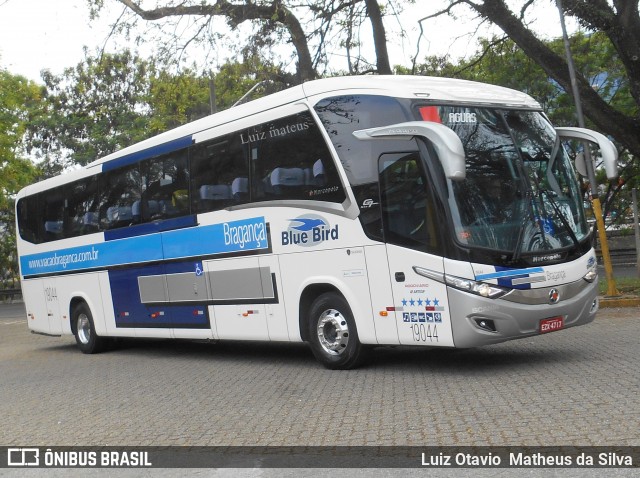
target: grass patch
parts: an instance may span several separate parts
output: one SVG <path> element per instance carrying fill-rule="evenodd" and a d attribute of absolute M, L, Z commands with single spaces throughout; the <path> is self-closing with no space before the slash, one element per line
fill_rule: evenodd
<path fill-rule="evenodd" d="M 617 290 L 622 294 L 629 295 L 640 296 L 640 278 L 624 277 L 615 278 L 616 286 Z M 599 290 L 600 294 L 606 294 L 607 290 L 607 282 L 605 277 L 601 277 L 599 281 Z"/>

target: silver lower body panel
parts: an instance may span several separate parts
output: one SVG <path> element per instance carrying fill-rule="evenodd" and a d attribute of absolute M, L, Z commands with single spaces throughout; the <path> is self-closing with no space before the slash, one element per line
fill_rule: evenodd
<path fill-rule="evenodd" d="M 498 299 L 489 299 L 448 287 L 448 295 L 451 317 L 454 347 L 467 348 L 498 343 L 510 340 L 541 334 L 541 320 L 556 317 L 563 317 L 563 329 L 593 322 L 598 309 L 597 292 L 598 294 L 597 282 L 591 283 L 582 281 L 561 287 L 554 287 L 560 290 L 560 299 L 556 304 L 541 303 L 540 297 L 547 297 L 552 288 L 530 290 L 533 303 L 527 303 L 526 296 L 529 291 L 517 290 L 517 300 L 511 300 L 508 295 Z M 483 320 L 491 322 L 496 331 L 485 330 L 477 324 Z M 570 291 L 569 296 L 562 294 Z"/>

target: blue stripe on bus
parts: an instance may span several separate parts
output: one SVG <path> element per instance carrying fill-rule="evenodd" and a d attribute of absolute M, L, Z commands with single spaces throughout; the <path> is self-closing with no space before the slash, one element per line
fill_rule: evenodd
<path fill-rule="evenodd" d="M 181 304 L 177 305 L 169 303 L 157 304 L 143 304 L 141 300 L 138 279 L 145 276 L 169 273 L 194 272 L 194 262 L 189 262 L 147 265 L 121 269 L 110 270 L 108 274 L 115 317 L 116 327 L 123 328 L 143 327 L 148 328 L 175 328 L 208 329 L 211 327 L 206 303 Z"/>
<path fill-rule="evenodd" d="M 172 260 L 184 258 L 269 249 L 265 217 L 252 218 L 210 225 L 176 230 L 125 238 L 42 253 L 27 255 L 20 257 L 21 272 L 24 277 L 36 275 L 62 273 L 166 260 Z"/>
<path fill-rule="evenodd" d="M 168 153 L 189 147 L 194 142 L 191 136 L 180 138 L 133 153 L 109 161 L 102 164 L 102 171 L 105 172 L 142 161 L 142 160 Z"/>
<path fill-rule="evenodd" d="M 518 276 L 525 276 L 532 273 L 540 273 L 544 272 L 544 269 L 540 267 L 532 267 L 534 268 L 516 269 L 511 269 L 503 270 L 492 273 L 477 275 L 475 280 L 484 280 L 504 278 Z"/>
<path fill-rule="evenodd" d="M 195 214 L 190 216 L 187 216 L 157 221 L 126 227 L 104 231 L 105 241 L 109 241 L 166 231 L 196 226 L 197 222 Z"/>

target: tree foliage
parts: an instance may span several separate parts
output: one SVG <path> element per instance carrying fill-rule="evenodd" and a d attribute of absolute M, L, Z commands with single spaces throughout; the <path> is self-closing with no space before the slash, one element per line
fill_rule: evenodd
<path fill-rule="evenodd" d="M 251 53 L 239 62 L 226 62 L 215 75 L 215 85 L 217 109 L 222 110 L 232 107 L 237 102 L 255 86 L 260 85 L 254 96 L 269 94 L 294 85 L 296 81 L 295 76 L 285 72 L 277 65 L 264 61 L 257 53 Z"/>
<path fill-rule="evenodd" d="M 158 45 L 158 39 L 162 37 L 163 50 L 174 56 L 178 52 L 183 53 L 192 45 L 207 49 L 233 48 L 237 51 L 256 45 L 262 47 L 261 55 L 265 58 L 274 58 L 274 50 L 284 50 L 288 48 L 292 55 L 281 62 L 278 67 L 284 69 L 292 59 L 295 64 L 296 83 L 316 78 L 326 72 L 329 57 L 334 46 L 345 50 L 350 73 L 373 71 L 383 74 L 390 74 L 392 70 L 387 49 L 387 36 L 384 24 L 384 17 L 398 15 L 406 5 L 416 0 L 310 0 L 303 2 L 292 0 L 164 0 L 156 3 L 143 0 L 111 0 L 110 5 L 118 2 L 124 6 L 125 10 L 114 27 L 114 31 L 128 36 L 142 20 L 157 27 L 153 39 Z M 105 6 L 105 0 L 87 0 L 94 18 L 98 16 Z M 246 41 L 238 43 L 233 35 L 248 24 L 253 29 Z M 364 43 L 374 43 L 375 61 L 368 59 L 359 47 Z M 366 22 L 371 30 L 371 37 L 363 37 L 368 29 L 362 28 Z M 228 32 L 225 36 L 219 22 L 225 22 Z M 145 41 L 140 35 L 135 41 Z M 180 34 L 167 34 L 179 30 Z"/>
<path fill-rule="evenodd" d="M 149 113 L 141 118 L 146 121 L 145 135 L 157 134 L 203 117 L 210 114 L 208 78 L 196 75 L 191 69 L 187 69 L 175 74 L 165 70 L 158 71 L 150 78 L 145 99 Z"/>
<path fill-rule="evenodd" d="M 563 0 L 564 14 L 573 17 L 590 32 L 601 32 L 608 40 L 619 61 L 619 71 L 623 74 L 622 80 L 628 90 L 632 104 L 624 110 L 610 101 L 609 95 L 593 88 L 588 78 L 581 74 L 577 74 L 577 85 L 580 91 L 584 113 L 599 130 L 613 137 L 634 156 L 640 157 L 640 54 L 640 17 L 637 0 Z M 552 79 L 566 91 L 571 91 L 571 83 L 568 66 L 563 55 L 553 49 L 551 45 L 539 38 L 528 27 L 524 17 L 528 10 L 535 11 L 534 7 L 549 8 L 548 0 L 530 0 L 524 3 L 519 12 L 513 11 L 505 0 L 449 0 L 449 7 L 424 19 L 452 13 L 458 8 L 464 6 L 470 9 L 484 19 L 500 27 L 508 37 Z"/>
<path fill-rule="evenodd" d="M 87 56 L 81 63 L 57 76 L 45 71 L 43 77 L 45 83 L 40 115 L 32 119 L 27 130 L 27 142 L 30 152 L 41 164 L 44 176 L 49 177 L 67 168 L 87 164 L 129 145 L 210 114 L 209 87 L 210 76 L 196 73 L 195 69 L 187 68 L 177 71 L 154 58 L 142 59 L 127 50 L 119 53 Z M 263 92 L 269 92 L 279 80 L 286 86 L 290 78 L 276 67 L 264 63 L 253 55 L 240 63 L 235 62 L 224 64 L 215 77 L 218 109 L 228 108 L 258 82 L 270 79 L 270 83 Z M 280 90 L 283 86 L 278 84 L 275 88 Z"/>
<path fill-rule="evenodd" d="M 17 257 L 15 249 L 15 226 L 14 199 L 17 192 L 23 187 L 31 183 L 38 176 L 38 170 L 29 159 L 25 157 L 22 139 L 28 123 L 34 115 L 38 114 L 41 97 L 41 88 L 24 77 L 13 75 L 4 69 L 0 68 L 0 283 L 1 287 L 14 286 L 18 274 Z"/>
<path fill-rule="evenodd" d="M 453 63 L 447 58 L 429 57 L 424 63 L 416 65 L 416 69 L 423 74 L 461 78 L 504 86 L 528 93 L 540 103 L 554 124 L 558 126 L 575 126 L 575 110 L 571 96 L 513 41 L 503 36 L 480 40 L 478 53 L 458 63 Z M 601 32 L 590 34 L 578 32 L 570 40 L 575 65 L 578 71 L 589 83 L 594 90 L 614 108 L 626 115 L 634 115 L 636 107 L 629 90 L 624 69 L 608 37 Z M 619 163 L 621 180 L 609 182 L 602 170 L 598 171 L 598 181 L 602 186 L 599 191 L 604 206 L 603 213 L 606 218 L 614 211 L 626 211 L 630 208 L 631 195 L 630 188 L 640 186 L 640 164 L 625 150 L 624 145 L 618 144 L 618 149 L 622 152 Z M 558 39 L 545 42 L 546 47 L 560 55 L 564 50 L 563 41 Z M 625 221 L 625 214 L 618 213 L 616 219 L 620 222 Z M 587 127 L 598 129 L 592 122 Z M 579 151 L 573 151 L 574 156 Z"/>
<path fill-rule="evenodd" d="M 148 136 L 146 117 L 148 110 L 146 100 L 153 68 L 148 62 L 136 57 L 129 50 L 120 53 L 104 55 L 100 57 L 87 54 L 85 60 L 74 67 L 65 69 L 61 75 L 54 75 L 48 71 L 43 72 L 46 94 L 44 100 L 46 112 L 29 125 L 28 138 L 30 150 L 41 163 L 46 175 L 51 176 L 73 165 L 85 165 L 92 161 Z"/>

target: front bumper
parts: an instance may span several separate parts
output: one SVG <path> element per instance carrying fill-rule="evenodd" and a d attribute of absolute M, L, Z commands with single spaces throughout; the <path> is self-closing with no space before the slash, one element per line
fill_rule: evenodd
<path fill-rule="evenodd" d="M 492 344 L 540 334 L 540 320 L 555 317 L 563 317 L 563 329 L 593 322 L 598 309 L 597 280 L 592 283 L 581 280 L 570 284 L 540 289 L 516 290 L 498 299 L 489 299 L 448 287 L 448 296 L 450 308 L 454 347 L 466 348 Z M 551 289 L 556 289 L 560 299 L 554 304 L 549 304 L 549 296 Z M 478 324 L 483 322 L 491 325 L 494 330 L 487 330 Z"/>

